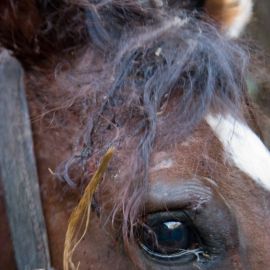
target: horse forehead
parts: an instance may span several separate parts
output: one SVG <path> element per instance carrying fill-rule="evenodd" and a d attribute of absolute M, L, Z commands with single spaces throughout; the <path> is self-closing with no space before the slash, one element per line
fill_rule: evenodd
<path fill-rule="evenodd" d="M 151 164 L 150 171 L 151 178 L 153 179 L 158 175 L 166 175 L 163 177 L 170 179 L 169 175 L 173 176 L 177 175 L 181 178 L 187 179 L 188 177 L 192 178 L 195 174 L 212 180 L 210 181 L 223 185 L 229 183 L 233 183 L 228 179 L 233 170 L 245 176 L 238 180 L 243 186 L 249 182 L 253 186 L 254 184 L 262 188 L 268 192 L 270 189 L 270 155 L 269 151 L 259 138 L 245 122 L 228 115 L 226 116 L 208 114 L 199 128 L 184 141 L 173 145 L 164 147 L 163 151 L 154 152 Z"/>
<path fill-rule="evenodd" d="M 219 157 L 222 152 L 224 151 L 222 146 L 213 131 L 209 126 L 206 121 L 202 121 L 190 134 L 183 139 L 176 136 L 178 135 L 166 136 L 163 137 L 163 133 L 159 136 L 157 136 L 156 144 L 157 146 L 153 152 L 151 161 L 152 167 L 162 164 L 166 164 L 171 166 L 171 167 L 181 163 L 181 160 L 188 160 L 190 159 L 194 161 L 197 160 L 206 159 L 210 157 L 215 159 Z M 166 130 L 169 135 L 174 128 L 167 125 L 161 128 L 167 129 Z M 165 166 L 161 166 L 161 170 L 162 168 Z"/>

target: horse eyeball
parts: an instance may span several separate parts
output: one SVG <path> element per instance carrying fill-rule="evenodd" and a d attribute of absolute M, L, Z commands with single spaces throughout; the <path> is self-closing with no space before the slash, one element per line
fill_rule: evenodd
<path fill-rule="evenodd" d="M 196 254 L 200 253 L 200 246 L 197 235 L 192 227 L 189 223 L 184 220 L 172 219 L 174 218 L 159 219 L 158 216 L 155 220 L 147 221 L 141 225 L 139 225 L 136 231 L 137 239 L 139 245 L 144 252 L 152 258 L 162 260 L 183 259 L 192 261 L 197 256 Z"/>
<path fill-rule="evenodd" d="M 177 221 L 169 221 L 167 222 L 162 222 L 150 228 L 145 227 L 143 230 L 142 237 L 141 241 L 142 247 L 153 252 L 165 255 L 171 255 L 177 253 L 182 250 L 188 249 L 191 244 L 192 234 L 187 226 L 181 222 Z"/>

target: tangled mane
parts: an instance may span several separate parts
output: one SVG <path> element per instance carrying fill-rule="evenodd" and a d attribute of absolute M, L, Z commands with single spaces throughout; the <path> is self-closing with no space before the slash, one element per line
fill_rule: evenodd
<path fill-rule="evenodd" d="M 107 181 L 113 182 L 117 178 L 116 184 L 121 187 L 117 192 L 112 215 L 113 219 L 121 212 L 123 238 L 127 244 L 133 237 L 133 229 L 139 214 L 143 212 L 144 199 L 147 191 L 149 163 L 157 135 L 172 141 L 177 138 L 185 139 L 204 118 L 209 111 L 234 113 L 240 118 L 246 97 L 246 73 L 247 59 L 245 50 L 234 41 L 229 40 L 222 36 L 206 15 L 199 11 L 162 9 L 153 11 L 150 7 L 145 7 L 138 1 L 91 1 L 83 6 L 85 17 L 85 26 L 88 31 L 90 52 L 95 56 L 88 71 L 88 91 L 82 98 L 88 100 L 87 105 L 87 119 L 84 131 L 77 143 L 76 147 L 80 149 L 58 167 L 56 175 L 73 187 L 88 180 L 93 172 L 89 168 L 89 164 L 96 164 L 109 147 L 114 146 L 121 154 L 124 150 L 128 154 L 114 158 L 114 164 Z M 162 123 L 170 121 L 170 130 L 162 129 Z M 124 161 L 128 166 L 120 173 L 115 168 L 119 168 Z M 79 98 L 80 94 L 72 92 Z"/>
<path fill-rule="evenodd" d="M 68 29 L 64 34 L 64 38 L 55 41 L 58 45 L 66 42 L 66 38 L 78 40 L 68 43 L 70 48 L 77 47 L 81 44 L 89 48 L 88 53 L 94 56 L 88 66 L 87 91 L 82 94 L 77 89 L 77 82 L 72 81 L 74 99 L 84 99 L 81 113 L 87 113 L 85 128 L 76 144 L 77 151 L 57 168 L 56 175 L 71 186 L 76 187 L 79 181 L 83 183 L 90 178 L 93 171 L 89 170 L 89 164 L 97 164 L 108 148 L 114 146 L 121 154 L 124 150 L 126 154 L 115 158 L 110 173 L 117 178 L 117 186 L 121 186 L 114 203 L 113 218 L 121 212 L 123 237 L 126 243 L 133 238 L 133 227 L 139 214 L 143 211 L 144 200 L 148 184 L 148 167 L 157 136 L 167 138 L 172 141 L 177 138 L 184 140 L 204 118 L 209 111 L 225 113 L 229 112 L 241 116 L 246 97 L 247 53 L 236 41 L 229 40 L 221 34 L 211 21 L 202 11 L 200 4 L 197 10 L 164 8 L 158 9 L 145 4 L 149 1 L 129 0 L 108 0 L 100 1 L 69 1 L 68 9 L 77 11 L 76 17 L 72 11 Z M 65 8 L 58 8 L 47 20 L 48 25 L 62 14 L 67 14 Z M 56 38 L 61 35 L 57 31 L 53 34 L 49 30 L 44 34 L 42 30 L 39 34 L 43 38 L 51 35 Z M 113 168 L 120 167 L 124 160 L 126 165 L 124 172 L 119 172 Z M 170 120 L 170 131 L 161 127 Z M 75 71 L 70 71 L 70 77 L 74 76 Z M 107 176 L 106 181 L 115 181 Z M 16 53 L 20 58 L 20 51 Z"/>

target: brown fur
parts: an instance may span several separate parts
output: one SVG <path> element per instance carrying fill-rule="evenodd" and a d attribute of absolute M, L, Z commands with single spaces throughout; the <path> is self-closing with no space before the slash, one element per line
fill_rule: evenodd
<path fill-rule="evenodd" d="M 229 28 L 237 16 L 237 15 L 241 13 L 241 8 L 237 5 L 237 1 L 231 0 L 206 0 L 205 7 L 208 13 L 220 24 L 223 29 L 225 29 Z"/>
<path fill-rule="evenodd" d="M 96 196 L 96 211 L 101 217 L 95 216 L 91 223 L 88 233 L 76 253 L 76 259 L 81 262 L 81 269 L 112 269 L 132 269 L 145 266 L 149 269 L 167 269 L 162 266 L 148 261 L 141 252 L 132 236 L 132 228 L 147 211 L 149 190 L 158 181 L 164 184 L 188 182 L 197 177 L 200 184 L 211 189 L 217 205 L 228 212 L 230 232 L 226 241 L 226 253 L 221 261 L 214 261 L 208 269 L 248 269 L 257 270 L 270 268 L 270 262 L 267 255 L 270 242 L 265 232 L 269 223 L 269 195 L 258 187 L 252 180 L 224 162 L 223 155 L 224 150 L 202 119 L 209 110 L 225 112 L 232 108 L 232 113 L 242 117 L 247 113 L 246 90 L 242 72 L 238 66 L 244 58 L 236 43 L 224 48 L 225 63 L 218 63 L 216 70 L 223 74 L 223 64 L 232 74 L 230 86 L 235 87 L 235 93 L 227 87 L 221 94 L 217 90 L 210 94 L 212 98 L 208 105 L 200 103 L 184 115 L 177 106 L 183 95 L 180 90 L 182 86 L 178 81 L 171 88 L 164 84 L 170 91 L 166 93 L 169 97 L 159 103 L 152 114 L 152 102 L 144 108 L 141 102 L 142 96 L 137 94 L 133 85 L 139 81 L 145 86 L 151 82 L 143 73 L 144 63 L 147 68 L 153 59 L 153 45 L 156 41 L 165 39 L 171 51 L 178 45 L 172 38 L 182 31 L 170 32 L 172 28 L 156 26 L 156 19 L 164 18 L 162 12 L 157 11 L 156 18 L 151 17 L 152 9 L 141 9 L 136 1 L 113 1 L 113 9 L 106 9 L 107 1 L 97 6 L 86 4 L 86 10 L 82 2 L 65 4 L 61 2 L 56 8 L 51 1 L 45 1 L 43 5 L 30 0 L 25 2 L 9 1 L 4 2 L 1 11 L 4 16 L 0 16 L 0 44 L 10 49 L 23 63 L 27 71 L 25 80 L 31 116 L 44 210 L 46 219 L 53 265 L 57 269 L 61 269 L 64 238 L 70 212 L 76 204 L 87 181 L 96 168 L 100 158 L 109 144 L 114 143 L 117 147 L 117 153 Z M 209 0 L 206 4 L 206 11 L 223 26 L 228 25 L 238 12 L 224 0 L 221 5 Z M 131 76 L 124 76 L 124 85 L 119 92 L 114 93 L 111 75 L 118 76 L 117 70 L 126 70 L 125 66 L 121 69 L 122 60 L 133 52 L 141 52 L 144 57 L 134 58 L 129 67 L 133 68 Z M 163 151 L 176 160 L 177 165 L 158 174 L 148 173 L 155 160 L 155 155 Z M 118 30 L 118 20 L 125 24 L 124 40 L 115 39 L 119 46 L 114 45 L 115 38 L 108 39 L 106 29 Z M 203 34 L 212 38 L 214 42 L 219 42 L 215 27 L 208 25 L 208 18 L 203 17 L 201 23 Z M 85 11 L 90 11 L 92 18 L 90 31 L 85 22 Z M 20 23 L 25 17 L 23 10 L 28 6 L 27 27 Z M 138 134 L 133 133 L 139 123 L 147 123 Z M 153 207 L 164 212 L 168 206 L 155 203 Z M 182 269 L 205 268 L 195 261 L 192 266 Z M 47 31 L 41 26 L 47 22 L 55 26 Z M 57 176 L 78 189 L 73 189 L 58 180 Z M 194 91 L 192 106 L 201 95 Z M 148 117 L 157 118 L 152 127 L 147 121 Z M 79 170 L 72 161 L 79 156 Z M 107 103 L 102 101 L 111 94 L 113 98 Z M 256 239 L 251 239 L 252 231 L 256 231 Z M 183 74 L 181 82 L 189 82 Z M 117 21 L 105 21 L 106 16 Z M 65 55 L 66 62 L 58 60 Z M 11 262 L 5 267 L 12 270 Z M 144 27 L 151 24 L 149 29 L 145 32 Z M 60 18 L 67 18 L 68 25 Z M 128 116 L 132 108 L 134 116 Z M 165 82 L 169 76 L 162 78 Z M 60 162 L 67 160 L 59 167 Z M 142 111 L 147 113 L 142 117 Z M 212 185 L 207 179 L 212 179 Z"/>

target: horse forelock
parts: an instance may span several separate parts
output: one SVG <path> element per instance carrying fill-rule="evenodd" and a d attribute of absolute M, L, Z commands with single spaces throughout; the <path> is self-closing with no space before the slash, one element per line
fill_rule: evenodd
<path fill-rule="evenodd" d="M 201 18 L 198 14 L 180 11 L 177 15 L 169 11 L 146 25 L 144 20 L 139 26 L 126 23 L 128 13 L 138 25 L 138 16 L 134 20 L 128 0 L 120 5 L 117 1 L 108 1 L 111 3 L 102 5 L 102 12 L 97 9 L 91 10 L 96 13 L 94 21 L 90 19 L 91 29 L 95 34 L 90 32 L 91 44 L 94 51 L 98 53 L 103 63 L 97 72 L 90 71 L 89 87 L 88 94 L 95 94 L 99 103 L 98 115 L 103 110 L 120 111 L 133 109 L 139 118 L 148 116 L 149 123 L 155 122 L 158 114 L 171 96 L 178 95 L 178 102 L 174 106 L 174 110 L 177 117 L 176 122 L 180 125 L 186 124 L 187 128 L 181 128 L 189 134 L 188 121 L 191 127 L 203 119 L 203 114 L 210 108 L 220 110 L 230 109 L 238 113 L 244 99 L 246 87 L 245 80 L 247 59 L 245 51 L 236 43 L 228 40 L 220 35 L 216 28 Z M 119 28 L 119 22 L 120 18 L 126 22 L 120 32 Z M 124 117 L 131 119 L 135 115 L 128 114 Z M 115 15 L 115 7 L 121 7 Z M 137 11 L 142 18 L 144 13 Z M 114 33 L 119 34 L 115 39 Z M 78 92 L 76 88 L 75 98 Z"/>

